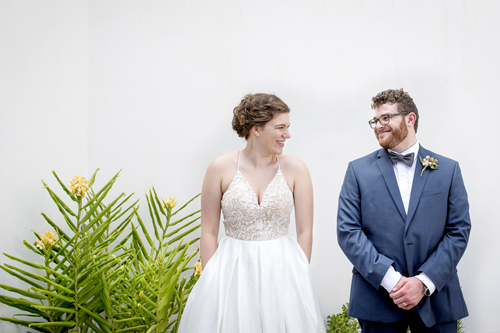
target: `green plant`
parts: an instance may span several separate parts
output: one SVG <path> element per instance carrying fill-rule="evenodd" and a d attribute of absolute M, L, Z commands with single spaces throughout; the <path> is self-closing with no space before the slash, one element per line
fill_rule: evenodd
<path fill-rule="evenodd" d="M 66 224 L 65 228 L 60 227 L 50 218 L 42 213 L 45 220 L 55 231 L 45 230 L 44 236 L 35 232 L 35 245 L 24 240 L 24 245 L 42 258 L 43 264 L 35 263 L 5 254 L 10 259 L 22 268 L 7 264 L 0 266 L 4 271 L 29 285 L 26 290 L 4 285 L 0 287 L 21 297 L 0 295 L 0 302 L 18 309 L 24 312 L 11 318 L 4 317 L 0 319 L 42 332 L 112 332 L 116 333 L 135 332 L 176 332 L 179 316 L 189 293 L 199 274 L 186 264 L 199 252 L 186 253 L 194 241 L 183 242 L 183 238 L 198 228 L 199 210 L 171 223 L 170 219 L 189 204 L 194 198 L 178 210 L 172 213 L 176 203 L 172 198 L 162 206 L 154 189 L 149 193 L 148 204 L 153 221 L 156 243 L 152 241 L 137 211 L 137 202 L 126 205 L 132 195 L 126 196 L 122 193 L 109 204 L 103 203 L 117 178 L 118 173 L 96 193 L 92 190 L 97 170 L 89 181 L 77 174 L 71 181 L 69 188 L 62 183 L 57 174 L 53 173 L 65 193 L 73 201 L 73 205 L 68 205 L 44 183 L 46 189 L 58 208 Z M 150 248 L 144 246 L 138 229 L 133 222 L 134 216 L 141 227 L 141 232 L 146 238 Z M 162 223 L 160 215 L 164 216 L 166 221 Z"/>
<path fill-rule="evenodd" d="M 465 331 L 464 325 L 462 319 L 459 319 L 458 322 L 457 333 L 464 333 Z"/>
<path fill-rule="evenodd" d="M 183 272 L 187 270 L 186 266 L 198 252 L 197 250 L 189 254 L 185 253 L 196 239 L 183 243 L 182 239 L 200 227 L 199 223 L 195 224 L 200 218 L 200 209 L 174 221 L 171 219 L 196 198 L 199 194 L 193 198 L 175 212 L 171 212 L 176 204 L 174 198 L 160 200 L 154 188 L 146 196 L 151 219 L 154 229 L 154 241 L 136 210 L 136 217 L 151 250 L 147 252 L 138 232 L 133 232 L 133 247 L 136 249 L 130 269 L 133 277 L 131 286 L 141 291 L 131 298 L 134 304 L 133 308 L 136 314 L 143 317 L 143 323 L 149 328 L 147 332 L 156 332 L 160 333 L 167 332 L 177 332 L 182 312 L 190 292 L 199 277 L 199 273 L 195 271 L 189 276 L 181 276 Z M 136 230 L 134 225 L 132 230 Z"/>
<path fill-rule="evenodd" d="M 349 303 L 344 304 L 346 305 L 342 305 L 342 312 L 335 315 L 327 316 L 327 333 L 348 333 L 361 332 L 361 330 L 357 319 L 348 316 L 348 309 Z"/>

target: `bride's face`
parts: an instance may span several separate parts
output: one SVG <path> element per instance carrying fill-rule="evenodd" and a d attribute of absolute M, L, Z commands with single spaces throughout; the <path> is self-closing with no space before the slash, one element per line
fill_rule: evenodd
<path fill-rule="evenodd" d="M 274 116 L 272 120 L 271 120 L 262 127 L 258 129 L 259 136 L 257 137 L 257 141 L 261 147 L 267 150 L 273 154 L 280 155 L 282 154 L 285 145 L 285 141 L 291 137 L 289 130 L 290 122 L 289 113 L 279 113 Z"/>

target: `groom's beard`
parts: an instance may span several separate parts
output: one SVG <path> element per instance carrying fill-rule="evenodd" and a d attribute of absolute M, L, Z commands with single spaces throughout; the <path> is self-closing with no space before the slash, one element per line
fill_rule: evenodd
<path fill-rule="evenodd" d="M 400 124 L 399 128 L 392 128 L 390 134 L 386 135 L 384 139 L 380 139 L 378 133 L 376 133 L 376 136 L 379 142 L 380 146 L 387 149 L 392 149 L 398 145 L 403 141 L 405 140 L 408 135 L 408 130 L 404 121 L 403 120 Z"/>

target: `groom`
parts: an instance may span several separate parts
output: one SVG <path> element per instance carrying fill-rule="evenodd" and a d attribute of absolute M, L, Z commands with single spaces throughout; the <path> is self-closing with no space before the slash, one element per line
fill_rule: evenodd
<path fill-rule="evenodd" d="M 382 149 L 349 163 L 339 198 L 337 225 L 337 233 L 339 245 L 354 266 L 348 315 L 358 318 L 363 332 L 406 332 L 409 325 L 412 332 L 457 332 L 457 320 L 468 315 L 459 280 L 456 267 L 466 248 L 471 226 L 467 196 L 459 166 L 457 162 L 423 148 L 416 139 L 419 117 L 417 108 L 409 94 L 402 89 L 381 91 L 373 100 L 374 117 L 369 122 Z"/>

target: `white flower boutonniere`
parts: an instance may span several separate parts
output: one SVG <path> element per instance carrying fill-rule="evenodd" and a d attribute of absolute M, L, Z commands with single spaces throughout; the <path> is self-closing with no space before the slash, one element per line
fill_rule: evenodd
<path fill-rule="evenodd" d="M 439 167 L 438 163 L 437 165 L 438 159 L 434 157 L 427 156 L 423 159 L 419 156 L 420 161 L 424 167 L 421 173 L 421 177 L 423 174 L 423 173 L 428 166 L 431 169 L 438 169 Z"/>

